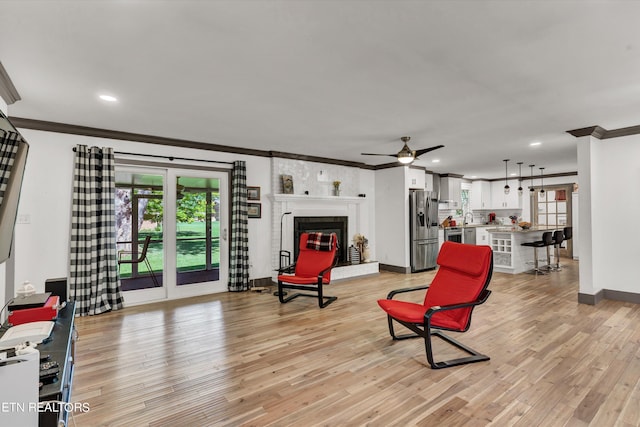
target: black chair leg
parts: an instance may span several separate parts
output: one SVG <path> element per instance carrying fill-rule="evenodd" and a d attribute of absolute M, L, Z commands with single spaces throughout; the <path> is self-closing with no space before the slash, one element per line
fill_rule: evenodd
<path fill-rule="evenodd" d="M 149 260 L 145 257 L 144 261 L 146 265 L 153 282 L 155 287 L 161 287 L 157 278 L 151 267 Z"/>
<path fill-rule="evenodd" d="M 290 285 L 286 285 L 282 282 L 278 280 L 278 292 L 277 292 L 280 303 L 286 303 L 300 296 L 312 297 L 318 299 L 318 303 L 320 308 L 324 308 L 328 305 L 337 300 L 337 297 L 333 296 L 324 296 L 322 292 L 322 286 L 318 286 L 317 294 L 296 293 L 289 296 L 285 298 L 286 292 L 284 292 L 284 289 L 295 289 L 308 291 L 312 291 L 317 290 L 312 288 L 301 286 Z"/>
<path fill-rule="evenodd" d="M 424 338 L 425 338 L 425 347 L 428 361 L 432 369 L 439 369 L 490 360 L 488 356 L 482 354 L 450 337 L 439 331 L 426 331 Z M 471 356 L 439 362 L 435 362 L 433 357 L 431 337 L 432 335 L 438 337 L 452 345 L 469 354 Z"/>

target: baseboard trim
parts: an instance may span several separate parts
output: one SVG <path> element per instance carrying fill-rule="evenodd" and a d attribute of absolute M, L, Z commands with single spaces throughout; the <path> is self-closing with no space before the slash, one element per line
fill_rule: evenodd
<path fill-rule="evenodd" d="M 636 293 L 622 291 L 610 290 L 604 289 L 603 294 L 604 299 L 619 301 L 624 302 L 628 302 L 636 304 L 640 304 L 640 294 Z"/>
<path fill-rule="evenodd" d="M 391 265 L 380 263 L 379 265 L 379 269 L 381 270 L 399 273 L 404 274 L 410 274 L 411 272 L 411 268 L 409 267 L 404 267 Z"/>
<path fill-rule="evenodd" d="M 598 292 L 594 295 L 581 293 L 578 293 L 578 302 L 582 304 L 596 305 L 603 300 L 610 300 L 623 302 L 627 302 L 635 304 L 640 304 L 640 294 L 636 293 L 605 289 Z"/>
<path fill-rule="evenodd" d="M 604 299 L 602 290 L 600 291 L 594 295 L 590 294 L 578 293 L 578 303 L 583 304 L 591 305 L 595 305 L 602 301 Z"/>

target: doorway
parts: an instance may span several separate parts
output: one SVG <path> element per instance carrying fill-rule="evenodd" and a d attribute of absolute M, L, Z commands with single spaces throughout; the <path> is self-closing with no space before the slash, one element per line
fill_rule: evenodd
<path fill-rule="evenodd" d="M 116 169 L 116 241 L 118 253 L 130 252 L 133 260 L 141 256 L 145 239 L 150 236 L 145 262 L 120 264 L 119 270 L 125 303 L 134 304 L 226 291 L 228 274 L 228 217 L 227 212 L 228 172 L 220 171 L 119 166 Z"/>

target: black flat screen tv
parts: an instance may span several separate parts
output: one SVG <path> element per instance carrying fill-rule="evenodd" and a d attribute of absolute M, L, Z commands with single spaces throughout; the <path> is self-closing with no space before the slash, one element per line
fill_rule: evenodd
<path fill-rule="evenodd" d="M 26 142 L 4 115 L 0 111 L 0 263 L 5 262 L 10 256 L 13 243 L 13 238 L 22 184 L 29 146 Z"/>

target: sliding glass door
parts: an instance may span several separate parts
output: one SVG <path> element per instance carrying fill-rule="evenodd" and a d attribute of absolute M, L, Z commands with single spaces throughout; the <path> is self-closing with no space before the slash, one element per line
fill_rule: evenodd
<path fill-rule="evenodd" d="M 169 298 L 175 298 L 226 291 L 228 272 L 228 217 L 227 212 L 228 198 L 228 174 L 224 172 L 119 166 L 116 171 L 116 226 L 120 276 L 126 303 L 134 304 Z M 145 249 L 147 237 L 150 241 Z"/>
<path fill-rule="evenodd" d="M 227 287 L 227 251 L 228 217 L 226 207 L 228 203 L 226 199 L 228 184 L 227 174 L 220 172 L 205 172 L 189 170 L 172 170 L 170 176 L 176 187 L 175 219 L 173 226 L 175 226 L 175 287 L 173 291 L 176 296 L 185 296 L 204 293 L 207 289 L 212 292 L 224 291 Z"/>

